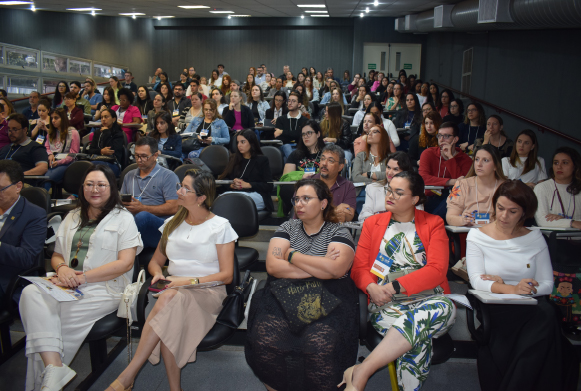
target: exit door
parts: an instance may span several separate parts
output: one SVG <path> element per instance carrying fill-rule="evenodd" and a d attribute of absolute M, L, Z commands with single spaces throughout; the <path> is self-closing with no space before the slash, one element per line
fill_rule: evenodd
<path fill-rule="evenodd" d="M 370 70 L 375 70 L 379 72 L 383 72 L 387 75 L 392 74 L 391 78 L 397 78 L 400 70 L 404 69 L 408 75 L 413 74 L 419 76 L 421 71 L 420 67 L 421 61 L 421 44 L 379 43 L 364 43 L 362 72 L 368 74 Z"/>

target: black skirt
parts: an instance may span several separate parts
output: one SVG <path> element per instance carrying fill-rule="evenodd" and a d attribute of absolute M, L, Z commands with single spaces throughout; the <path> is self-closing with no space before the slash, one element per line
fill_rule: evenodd
<path fill-rule="evenodd" d="M 345 370 L 356 363 L 358 348 L 358 298 L 356 288 L 350 277 L 332 280 L 320 280 L 328 291 L 342 301 L 340 305 L 328 315 L 308 325 L 298 334 L 291 333 L 286 316 L 271 290 L 270 283 L 277 279 L 269 275 L 265 288 L 254 294 L 248 320 L 248 327 L 245 351 L 246 360 L 258 378 L 265 384 L 278 391 L 293 390 L 309 391 L 336 390 Z"/>

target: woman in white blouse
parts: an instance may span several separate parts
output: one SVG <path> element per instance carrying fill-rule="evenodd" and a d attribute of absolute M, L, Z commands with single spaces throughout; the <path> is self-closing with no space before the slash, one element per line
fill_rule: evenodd
<path fill-rule="evenodd" d="M 550 179 L 535 186 L 534 191 L 537 197 L 539 204 L 535 217 L 536 223 L 540 226 L 581 229 L 581 156 L 575 149 L 568 147 L 561 147 L 556 150 L 551 160 L 552 164 L 549 173 Z"/>
<path fill-rule="evenodd" d="M 504 174 L 509 179 L 517 179 L 522 181 L 533 189 L 539 182 L 547 179 L 547 174 L 545 168 L 545 163 L 543 158 L 537 156 L 538 147 L 536 135 L 532 130 L 527 129 L 520 132 L 516 140 L 515 146 L 512 150 L 511 156 L 502 158 L 502 166 Z"/>
<path fill-rule="evenodd" d="M 491 334 L 488 344 L 479 348 L 478 365 L 481 390 L 550 389 L 564 390 L 563 373 L 568 364 L 562 360 L 561 349 L 566 349 L 561 333 L 556 312 L 547 299 L 553 288 L 553 272 L 547 246 L 540 230 L 529 230 L 523 226 L 525 220 L 533 216 L 537 207 L 537 200 L 532 190 L 521 181 L 509 180 L 499 186 L 492 199 L 493 213 L 492 222 L 478 229 L 471 229 L 467 238 L 467 269 L 471 284 L 477 290 L 499 294 L 531 295 L 537 299 L 537 305 L 488 305 Z"/>
<path fill-rule="evenodd" d="M 77 301 L 60 302 L 31 284 L 24 289 L 20 301 L 20 312 L 26 335 L 26 354 L 28 361 L 25 390 L 60 390 L 77 374 L 68 366 L 96 321 L 117 310 L 124 288 L 132 281 L 135 256 L 140 252 L 143 246 L 133 215 L 123 208 L 113 172 L 108 166 L 98 165 L 89 168 L 82 181 L 82 190 L 79 194 L 79 207 L 67 215 L 58 230 L 51 265 L 57 274 L 50 280 L 55 285 L 67 288 L 76 288 L 85 298 Z"/>
<path fill-rule="evenodd" d="M 132 361 L 108 390 L 121 391 L 132 387 L 135 378 L 147 359 L 155 365 L 163 358 L 171 390 L 181 390 L 180 379 L 181 368 L 188 363 L 196 360 L 196 350 L 199 343 L 213 326 L 222 308 L 222 303 L 226 296 L 225 285 L 201 289 L 167 289 L 217 281 L 227 284 L 232 281 L 234 266 L 234 247 L 238 236 L 226 219 L 213 214 L 210 210 L 214 201 L 216 190 L 215 181 L 211 173 L 192 169 L 187 172 L 181 184 L 177 184 L 178 203 L 180 207 L 176 215 L 166 220 L 160 229 L 162 237 L 148 268 L 152 277 L 152 284 L 164 279 L 172 281 L 159 297 L 144 326 L 138 348 Z M 162 273 L 162 267 L 169 258 L 168 272 L 170 277 L 165 278 Z"/>

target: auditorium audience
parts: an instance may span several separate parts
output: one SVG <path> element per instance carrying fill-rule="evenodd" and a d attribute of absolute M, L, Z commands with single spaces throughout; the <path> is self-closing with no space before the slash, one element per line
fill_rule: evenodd
<path fill-rule="evenodd" d="M 44 142 L 48 133 L 48 125 L 50 125 L 50 119 L 51 106 L 49 101 L 43 99 L 39 103 L 37 107 L 37 111 L 40 117 L 36 121 L 36 123 L 30 131 L 30 138 L 44 145 Z M 64 112 L 64 108 L 60 110 Z M 67 119 L 68 122 L 68 116 Z"/>
<path fill-rule="evenodd" d="M 347 166 L 349 167 L 353 159 L 353 155 L 351 151 L 352 140 L 352 136 L 349 124 L 346 120 L 342 118 L 342 109 L 340 104 L 336 102 L 330 102 L 325 109 L 324 117 L 320 124 L 324 142 L 327 143 L 334 143 L 343 149 L 345 153 L 345 157 L 347 160 Z"/>
<path fill-rule="evenodd" d="M 457 181 L 448 198 L 446 220 L 449 225 L 458 226 L 467 226 L 488 224 L 490 221 L 492 202 L 493 197 L 496 190 L 506 179 L 502 170 L 502 165 L 500 156 L 497 149 L 490 145 L 484 145 L 475 153 L 474 162 L 470 170 L 463 179 Z"/>
<path fill-rule="evenodd" d="M 271 126 L 276 124 L 276 122 L 279 117 L 286 116 L 288 112 L 288 108 L 286 102 L 286 94 L 281 91 L 277 91 L 274 95 L 270 103 L 270 107 L 265 113 L 265 125 Z"/>
<path fill-rule="evenodd" d="M 85 128 L 84 120 L 84 116 L 83 109 L 76 106 L 77 97 L 77 93 L 71 91 L 66 94 L 64 99 L 64 103 L 61 107 L 64 109 L 69 120 L 70 125 L 74 127 L 79 132 Z"/>
<path fill-rule="evenodd" d="M 442 118 L 449 114 L 449 108 L 451 101 L 456 100 L 452 91 L 448 89 L 444 89 L 441 94 L 440 97 L 441 107 L 440 105 L 439 113 Z"/>
<path fill-rule="evenodd" d="M 20 302 L 20 313 L 26 336 L 26 355 L 28 360 L 26 380 L 26 390 L 36 389 L 61 390 L 77 373 L 68 367 L 96 321 L 117 310 L 125 287 L 132 281 L 135 256 L 142 250 L 142 242 L 132 216 L 123 208 L 118 192 L 115 176 L 108 167 L 92 166 L 82 178 L 82 190 L 79 195 L 79 207 L 67 215 L 61 224 L 56 236 L 56 243 L 50 264 L 57 274 L 50 279 L 53 284 L 68 288 L 79 288 L 86 299 L 62 303 L 45 294 L 32 283 L 23 290 Z"/>
<path fill-rule="evenodd" d="M 393 301 L 397 294 L 413 295 L 439 287 L 446 293 L 451 293 L 446 276 L 449 260 L 448 239 L 443 221 L 439 218 L 416 208 L 425 202 L 424 183 L 420 175 L 410 171 L 403 171 L 394 176 L 386 189 L 385 203 L 387 213 L 380 213 L 365 220 L 357 248 L 351 274 L 356 286 L 369 296 L 370 321 L 375 330 L 383 336 L 383 340 L 361 364 L 347 369 L 343 378 L 348 390 L 364 390 L 368 379 L 378 370 L 395 360 L 399 390 L 420 390 L 429 373 L 432 350 L 432 339 L 446 334 L 454 325 L 456 314 L 456 307 L 449 298 L 439 294 L 409 305 Z M 376 268 L 372 265 L 377 261 L 386 268 Z"/>
<path fill-rule="evenodd" d="M 99 93 L 93 80 L 87 79 L 84 85 L 84 98 L 89 102 L 91 109 L 90 113 L 94 116 L 98 107 L 99 103 L 103 102 L 103 94 Z"/>
<path fill-rule="evenodd" d="M 288 112 L 286 116 L 280 116 L 276 119 L 274 137 L 283 142 L 281 149 L 285 163 L 293 150 L 295 144 L 301 136 L 300 131 L 303 125 L 307 122 L 307 118 L 300 114 L 299 107 L 301 96 L 296 92 L 291 92 L 287 101 Z"/>
<path fill-rule="evenodd" d="M 499 186 L 492 199 L 492 222 L 480 228 L 470 230 L 467 239 L 466 262 L 471 285 L 477 290 L 491 293 L 529 295 L 537 299 L 536 305 L 494 305 L 484 304 L 489 315 L 486 321 L 491 331 L 487 345 L 479 347 L 478 372 L 482 391 L 525 389 L 573 390 L 577 388 L 576 380 L 579 372 L 579 363 L 570 343 L 562 334 L 554 306 L 549 302 L 548 297 L 553 291 L 553 271 L 548 248 L 542 233 L 537 230 L 530 230 L 523 226 L 524 222 L 534 216 L 537 208 L 537 199 L 531 189 L 518 180 L 509 180 Z"/>
<path fill-rule="evenodd" d="M 534 192 L 538 200 L 538 207 L 535 215 L 535 219 L 538 226 L 547 227 L 572 228 L 581 229 L 581 157 L 577 151 L 569 147 L 560 147 L 553 153 L 549 170 L 549 179 L 535 186 Z M 580 209 L 576 208 L 576 200 L 580 200 Z"/>
<path fill-rule="evenodd" d="M 234 181 L 229 185 L 229 189 L 225 194 L 232 192 L 240 192 L 251 198 L 254 202 L 258 210 L 274 211 L 274 206 L 271 196 L 273 186 L 271 182 L 273 181 L 268 157 L 263 154 L 256 135 L 252 129 L 245 129 L 235 133 L 236 143 L 236 150 L 230 157 L 228 164 L 218 179 L 225 179 Z"/>
<path fill-rule="evenodd" d="M 462 99 L 455 99 L 451 101 L 449 107 L 449 114 L 442 118 L 442 122 L 454 122 L 457 126 L 464 121 L 464 107 Z"/>
<path fill-rule="evenodd" d="M 352 280 L 346 277 L 352 262 L 355 247 L 351 236 L 347 229 L 339 225 L 332 202 L 335 198 L 322 180 L 304 179 L 295 184 L 296 194 L 293 199 L 298 218 L 283 223 L 275 233 L 269 244 L 266 263 L 268 276 L 265 288 L 255 292 L 248 320 L 248 333 L 245 348 L 246 360 L 256 375 L 269 389 L 282 390 L 292 389 L 311 390 L 331 390 L 339 382 L 342 372 L 356 360 L 358 345 L 357 331 L 358 319 L 357 293 Z M 316 312 L 314 318 L 307 318 L 296 313 L 296 307 L 307 292 L 312 295 L 311 309 Z"/>
<path fill-rule="evenodd" d="M 177 175 L 171 171 L 159 165 L 156 160 L 161 152 L 158 148 L 158 140 L 154 137 L 140 137 L 135 146 L 135 157 L 138 168 L 126 173 L 120 192 L 123 195 L 127 194 L 131 195 L 131 201 L 122 202 L 126 209 L 134 215 L 136 226 L 141 235 L 144 247 L 157 248 L 161 235 L 159 228 L 165 221 L 176 213 L 178 209 L 177 195 L 175 185 L 179 181 Z M 168 126 L 169 113 L 162 113 L 157 119 L 156 133 L 158 137 L 162 134 L 159 129 Z M 162 117 L 164 125 L 160 126 Z"/>
<path fill-rule="evenodd" d="M 101 119 L 102 127 L 95 129 L 91 142 L 86 153 L 102 156 L 102 160 L 92 161 L 94 165 L 106 165 L 112 170 L 116 177 L 121 173 L 120 168 L 123 161 L 125 144 L 123 131 L 118 123 L 118 118 L 116 112 L 112 109 L 104 109 L 101 114 Z"/>
<path fill-rule="evenodd" d="M 50 120 L 48 130 L 48 136 L 40 143 L 45 146 L 48 157 L 48 170 L 45 174 L 50 180 L 59 184 L 62 182 L 65 172 L 69 165 L 73 163 L 74 158 L 69 156 L 57 159 L 58 154 L 67 154 L 71 153 L 75 154 L 80 152 L 80 136 L 77 130 L 71 126 L 63 108 L 57 108 L 50 116 Z M 45 182 L 44 186 L 47 191 L 51 188 L 51 182 Z M 35 140 L 39 142 L 40 136 Z"/>
<path fill-rule="evenodd" d="M 110 86 L 114 92 L 115 103 L 118 105 L 120 104 L 118 94 L 122 87 L 120 82 L 118 78 L 116 76 L 112 76 L 109 78 Z M 162 75 L 166 75 L 165 76 L 167 80 L 167 74 L 163 71 L 161 75 L 160 73 L 160 79 Z M 164 83 L 163 79 L 161 83 Z"/>
<path fill-rule="evenodd" d="M 421 154 L 420 158 L 419 173 L 427 186 L 443 186 L 448 187 L 441 190 L 426 191 L 427 199 L 425 203 L 425 208 L 426 212 L 437 215 L 444 219 L 446 215 L 446 200 L 450 192 L 448 188 L 455 185 L 458 179 L 463 178 L 468 172 L 472 164 L 472 159 L 463 152 L 456 145 L 458 141 L 458 127 L 453 123 L 443 123 L 438 130 L 438 146 L 428 148 Z"/>
<path fill-rule="evenodd" d="M 429 112 L 423 119 L 420 133 L 409 140 L 409 148 L 408 155 L 414 167 L 419 166 L 420 157 L 424 150 L 430 147 L 438 147 L 438 137 L 437 139 L 438 130 L 443 121 L 437 112 Z"/>
<path fill-rule="evenodd" d="M 104 110 L 109 109 L 116 105 L 114 96 L 116 96 L 112 88 L 109 86 L 104 88 L 103 95 L 103 100 L 97 104 L 97 108 L 94 116 L 94 120 L 101 120 L 101 114 Z"/>
<path fill-rule="evenodd" d="M 19 164 L 25 175 L 44 175 L 48 169 L 48 157 L 44 146 L 31 140 L 27 135 L 29 127 L 29 122 L 23 114 L 13 113 L 8 118 L 8 127 L 7 127 L 10 144 L 6 145 L 0 149 L 0 159 L 5 160 L 13 160 Z"/>
<path fill-rule="evenodd" d="M 58 107 L 62 105 L 64 102 L 65 95 L 70 92 L 70 90 L 68 84 L 64 81 L 59 81 L 56 90 L 55 90 L 52 102 L 52 107 L 53 109 Z"/>
<path fill-rule="evenodd" d="M 163 111 L 154 116 L 153 120 L 155 125 L 153 130 L 149 134 L 149 136 L 155 139 L 158 144 L 158 149 L 162 155 L 168 155 L 180 159 L 182 158 L 182 139 L 180 135 L 176 133 L 176 129 L 173 124 L 169 112 Z"/>
<path fill-rule="evenodd" d="M 34 120 L 39 118 L 39 114 L 37 111 L 38 106 L 40 98 L 40 95 L 38 91 L 32 91 L 29 95 L 29 107 L 23 110 L 22 114 L 26 117 L 29 121 Z"/>
<path fill-rule="evenodd" d="M 483 138 L 486 130 L 486 120 L 484 110 L 480 103 L 475 102 L 471 102 L 466 109 L 466 115 L 463 123 L 457 124 L 460 132 L 460 139 L 458 145 L 463 151 L 468 152 L 473 150 L 475 140 L 479 138 Z"/>
<path fill-rule="evenodd" d="M 189 158 L 199 157 L 199 155 L 205 146 L 210 145 L 228 145 L 230 141 L 230 137 L 228 127 L 217 111 L 217 102 L 213 99 L 207 99 L 203 104 L 204 117 L 195 117 L 185 130 L 186 133 L 190 132 L 194 133 L 198 141 L 198 149 L 191 151 L 188 155 Z"/>
<path fill-rule="evenodd" d="M 166 104 L 164 101 L 162 96 L 158 94 L 154 97 L 153 101 L 153 109 L 148 112 L 147 117 L 147 125 L 146 132 L 151 132 L 154 128 L 155 124 L 154 119 L 157 114 L 161 112 L 168 112 Z"/>
<path fill-rule="evenodd" d="M 120 104 L 112 107 L 111 109 L 116 112 L 118 122 L 127 136 L 127 142 L 132 142 L 134 139 L 134 134 L 137 127 L 141 127 L 142 119 L 138 108 L 131 104 L 134 100 L 134 96 L 132 92 L 126 88 L 122 88 L 118 93 L 118 96 Z"/>
<path fill-rule="evenodd" d="M 203 117 L 203 107 L 202 109 L 203 95 L 199 92 L 194 92 L 190 97 L 191 106 L 185 108 L 181 111 L 177 128 L 183 131 L 187 126 L 194 118 L 199 117 Z"/>
<path fill-rule="evenodd" d="M 250 91 L 250 97 L 246 105 L 251 109 L 253 115 L 254 123 L 257 124 L 263 124 L 265 121 L 266 112 L 270 107 L 268 103 L 264 99 L 263 93 L 261 87 L 255 84 Z"/>
<path fill-rule="evenodd" d="M 545 167 L 545 162 L 543 158 L 537 155 L 538 151 L 538 145 L 535 133 L 529 129 L 525 129 L 518 134 L 516 141 L 516 146 L 512 151 L 510 157 L 504 157 L 502 160 L 503 171 L 507 179 L 517 179 L 528 185 L 529 187 L 534 188 L 536 184 L 547 179 L 547 175 Z"/>
<path fill-rule="evenodd" d="M 254 117 L 251 108 L 243 104 L 242 103 L 239 91 L 232 91 L 229 97 L 230 99 L 229 106 L 223 110 L 223 117 L 227 126 L 234 131 L 245 129 L 254 128 L 255 124 Z"/>
<path fill-rule="evenodd" d="M 405 106 L 405 102 L 404 89 L 400 83 L 396 83 L 393 88 L 393 96 L 388 99 L 385 107 L 387 111 L 400 110 Z"/>
<path fill-rule="evenodd" d="M 137 90 L 135 99 L 134 106 L 138 108 L 142 116 L 142 119 L 147 119 L 147 115 L 149 111 L 153 109 L 153 102 L 146 86 L 140 86 Z"/>
<path fill-rule="evenodd" d="M 475 140 L 474 149 L 475 151 L 483 145 L 491 145 L 497 149 L 502 159 L 503 158 L 511 156 L 514 145 L 513 141 L 507 137 L 503 129 L 503 121 L 500 116 L 493 114 L 488 117 L 486 125 L 487 128 L 482 139 L 479 138 Z"/>

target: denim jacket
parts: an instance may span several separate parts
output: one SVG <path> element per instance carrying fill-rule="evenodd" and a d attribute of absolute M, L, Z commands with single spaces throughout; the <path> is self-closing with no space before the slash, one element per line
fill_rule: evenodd
<path fill-rule="evenodd" d="M 212 145 L 216 144 L 221 145 L 229 144 L 230 140 L 230 136 L 229 132 L 228 127 L 225 122 L 221 119 L 215 119 L 211 125 L 211 129 Z M 184 132 L 186 133 L 190 132 L 197 133 L 198 128 L 204 119 L 203 117 L 195 117 L 192 121 L 187 127 Z"/>
<path fill-rule="evenodd" d="M 176 134 L 169 136 L 163 147 L 160 151 L 161 154 L 175 157 L 180 158 L 182 157 L 182 140 L 180 134 Z"/>

